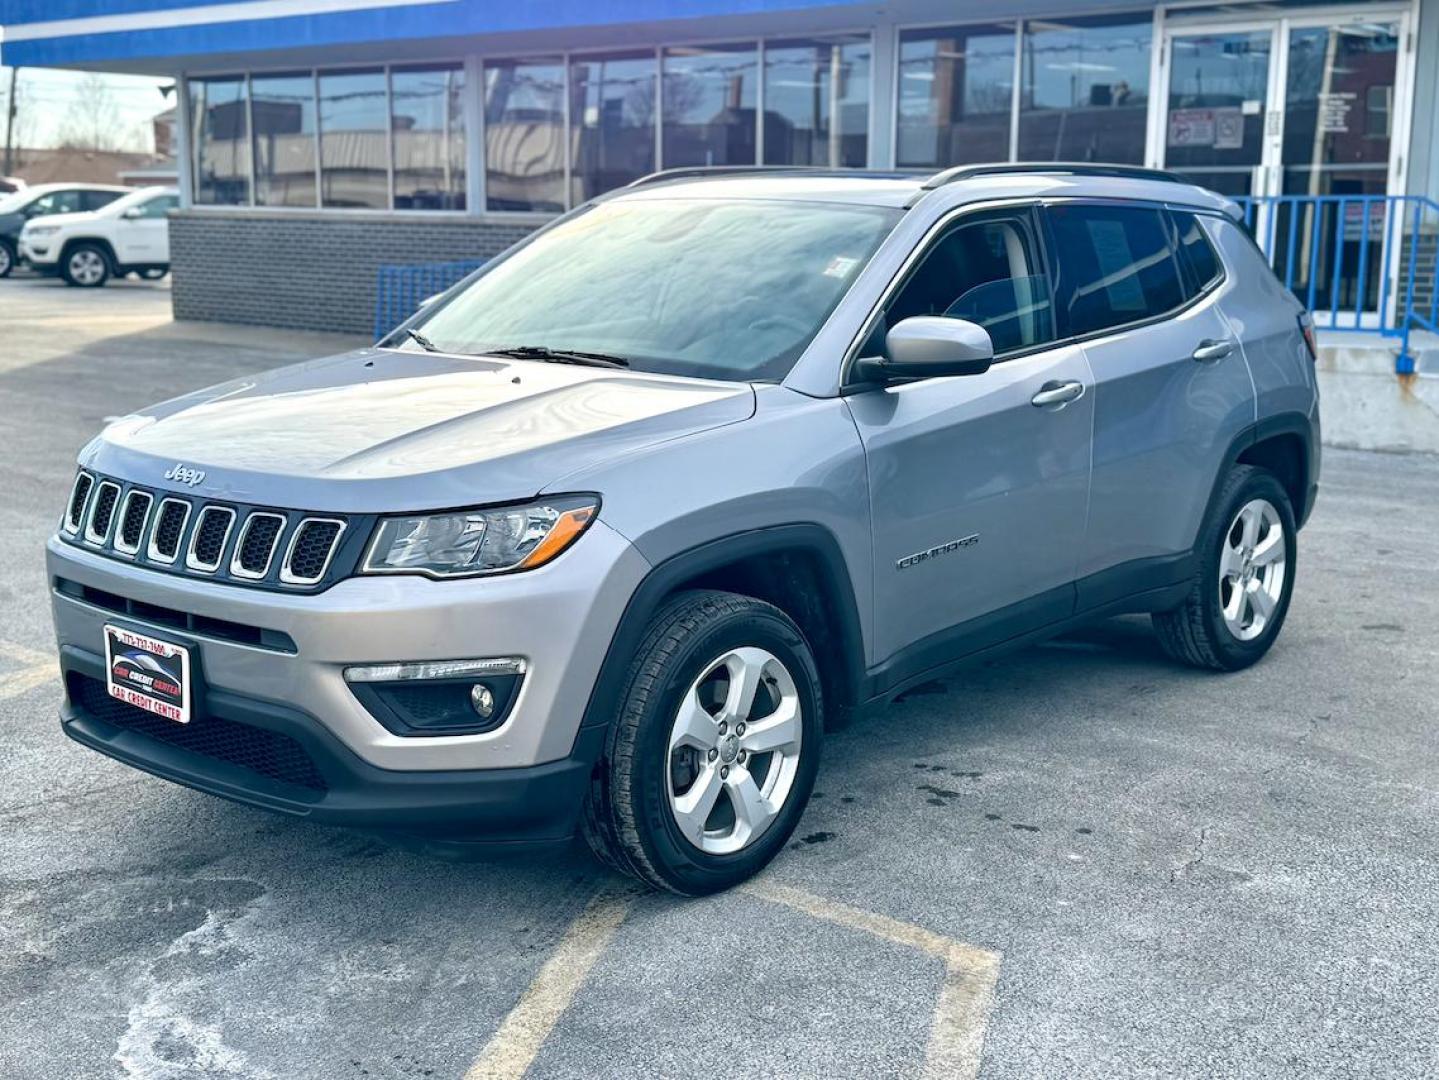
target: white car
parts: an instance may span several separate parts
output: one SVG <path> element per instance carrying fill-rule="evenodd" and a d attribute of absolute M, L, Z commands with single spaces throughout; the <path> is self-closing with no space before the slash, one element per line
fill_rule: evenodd
<path fill-rule="evenodd" d="M 133 273 L 152 278 L 162 277 L 169 269 L 168 213 L 179 205 L 178 190 L 172 187 L 141 188 L 96 211 L 51 215 L 34 219 L 23 227 L 18 245 L 21 258 L 40 273 L 60 274 L 68 284 L 81 287 L 100 287 L 112 276 Z"/>

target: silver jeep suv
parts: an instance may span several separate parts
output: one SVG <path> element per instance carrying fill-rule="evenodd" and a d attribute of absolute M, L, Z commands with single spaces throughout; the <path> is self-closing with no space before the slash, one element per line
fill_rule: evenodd
<path fill-rule="evenodd" d="M 254 806 L 441 845 L 565 843 L 578 831 L 608 864 L 680 894 L 711 893 L 751 876 L 784 846 L 812 793 L 825 726 L 973 659 L 1115 613 L 1150 612 L 1163 649 L 1182 663 L 1233 671 L 1262 658 L 1282 627 L 1295 579 L 1296 538 L 1316 495 L 1320 439 L 1312 336 L 1300 304 L 1276 280 L 1225 199 L 1144 169 L 1054 165 L 967 167 L 925 177 L 770 170 L 662 173 L 563 216 L 439 298 L 375 347 L 194 392 L 114 423 L 87 446 L 47 562 L 67 693 L 62 726 L 72 739 L 153 774 Z"/>

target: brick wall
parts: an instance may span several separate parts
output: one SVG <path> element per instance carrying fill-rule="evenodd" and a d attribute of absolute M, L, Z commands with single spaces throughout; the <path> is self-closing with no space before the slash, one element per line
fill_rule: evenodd
<path fill-rule="evenodd" d="M 1435 291 L 1436 261 L 1439 261 L 1439 236 L 1432 232 L 1423 232 L 1417 238 L 1410 234 L 1404 239 L 1399 267 L 1400 306 L 1407 280 L 1411 245 L 1415 247 L 1414 261 L 1415 265 L 1414 292 L 1413 301 L 1415 309 L 1427 318 Z"/>
<path fill-rule="evenodd" d="M 255 324 L 313 330 L 371 333 L 375 316 L 377 268 L 381 265 L 487 259 L 521 239 L 545 219 L 501 219 L 447 215 L 341 214 L 266 211 L 184 210 L 169 218 L 175 318 Z"/>

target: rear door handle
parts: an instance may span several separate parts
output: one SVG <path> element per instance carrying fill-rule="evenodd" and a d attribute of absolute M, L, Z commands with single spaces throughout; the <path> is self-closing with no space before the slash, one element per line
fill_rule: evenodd
<path fill-rule="evenodd" d="M 1233 348 L 1231 342 L 1207 339 L 1200 342 L 1191 355 L 1195 361 L 1204 362 L 1214 362 L 1222 359 L 1231 354 Z"/>
<path fill-rule="evenodd" d="M 1078 381 L 1049 381 L 1030 399 L 1035 407 L 1060 407 L 1081 397 L 1084 392 L 1084 384 Z"/>

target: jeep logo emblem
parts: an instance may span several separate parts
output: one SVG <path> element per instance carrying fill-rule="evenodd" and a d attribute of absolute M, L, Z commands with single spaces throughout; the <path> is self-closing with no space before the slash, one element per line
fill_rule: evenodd
<path fill-rule="evenodd" d="M 203 470 L 193 469 L 178 462 L 162 475 L 164 479 L 172 481 L 192 487 L 203 482 L 206 474 Z"/>

